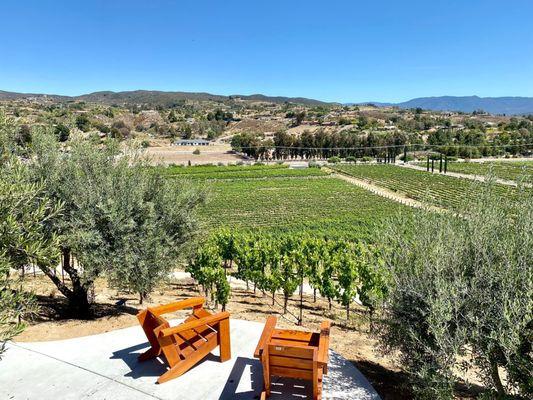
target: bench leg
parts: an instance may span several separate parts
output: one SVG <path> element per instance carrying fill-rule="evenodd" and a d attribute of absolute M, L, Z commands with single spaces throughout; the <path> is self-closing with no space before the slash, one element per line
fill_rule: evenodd
<path fill-rule="evenodd" d="M 218 339 L 219 344 L 220 348 L 220 362 L 224 362 L 231 359 L 231 349 L 230 336 L 230 332 L 229 317 L 228 319 L 224 319 L 219 322 Z"/>
<path fill-rule="evenodd" d="M 156 350 L 155 348 L 151 347 L 143 353 L 138 356 L 138 361 L 142 362 L 147 360 L 152 359 L 159 356 L 161 352 L 160 348 Z"/>

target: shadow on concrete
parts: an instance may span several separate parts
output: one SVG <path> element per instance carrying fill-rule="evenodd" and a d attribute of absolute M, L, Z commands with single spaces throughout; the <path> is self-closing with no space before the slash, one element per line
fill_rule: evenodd
<path fill-rule="evenodd" d="M 262 366 L 259 360 L 251 358 L 238 357 L 236 360 L 230 375 L 218 400 L 246 400 L 259 399 L 263 388 Z M 310 381 L 277 377 L 273 376 L 271 384 L 271 394 L 270 399 L 289 399 L 293 400 L 298 399 L 312 399 L 312 385 Z M 238 387 L 241 381 L 250 383 L 249 387 Z M 249 373 L 249 377 L 245 376 Z"/>
<path fill-rule="evenodd" d="M 228 379 L 218 400 L 244 400 L 259 399 L 260 397 L 263 385 L 262 372 L 262 367 L 259 360 L 251 358 L 237 357 Z M 239 389 L 239 384 L 244 375 L 243 381 L 247 382 L 248 380 L 245 374 L 249 374 L 250 387 Z"/>
<path fill-rule="evenodd" d="M 124 361 L 131 371 L 123 376 L 135 379 L 143 377 L 158 377 L 168 370 L 168 366 L 162 356 L 148 360 L 142 362 L 138 361 L 138 356 L 143 352 L 139 352 L 139 350 L 146 350 L 150 345 L 148 341 L 140 344 L 123 349 L 114 352 L 110 359 L 120 359 Z M 219 357 L 209 353 L 208 355 L 194 366 L 191 369 L 195 368 L 207 361 L 220 361 Z"/>
<path fill-rule="evenodd" d="M 149 376 L 158 377 L 164 373 L 168 369 L 166 364 L 161 359 L 156 358 L 142 362 L 138 362 L 138 356 L 142 353 L 138 351 L 146 349 L 151 345 L 147 342 L 123 349 L 114 352 L 110 359 L 121 359 L 127 364 L 130 370 L 125 376 L 135 379 Z"/>

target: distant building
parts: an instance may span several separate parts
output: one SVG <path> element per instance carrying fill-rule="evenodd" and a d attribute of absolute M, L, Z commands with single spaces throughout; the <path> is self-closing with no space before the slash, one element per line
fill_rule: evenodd
<path fill-rule="evenodd" d="M 211 142 L 207 140 L 201 139 L 181 139 L 174 142 L 174 145 L 179 146 L 206 146 L 210 145 Z"/>

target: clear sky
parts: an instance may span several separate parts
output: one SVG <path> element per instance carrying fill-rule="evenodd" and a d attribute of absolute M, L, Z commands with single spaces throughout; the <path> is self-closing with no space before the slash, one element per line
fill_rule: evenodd
<path fill-rule="evenodd" d="M 330 101 L 352 102 L 365 101 L 401 101 L 420 96 L 453 95 L 503 96 L 508 95 L 533 96 L 533 0 L 457 0 L 273 1 L 249 0 L 245 1 L 95 0 L 3 0 L 0 6 L 0 90 L 74 95 L 101 90 L 128 90 L 143 89 L 210 92 L 217 94 L 263 94 L 307 97 Z"/>

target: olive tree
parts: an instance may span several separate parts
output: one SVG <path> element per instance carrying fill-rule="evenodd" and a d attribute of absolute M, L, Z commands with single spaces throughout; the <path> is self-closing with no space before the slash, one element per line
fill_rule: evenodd
<path fill-rule="evenodd" d="M 4 352 L 6 341 L 21 332 L 25 328 L 24 318 L 37 311 L 37 305 L 33 296 L 22 291 L 22 286 L 9 275 L 12 270 L 19 270 L 31 264 L 39 263 L 53 266 L 58 262 L 59 256 L 57 237 L 47 234 L 44 224 L 48 219 L 52 218 L 60 212 L 60 204 L 54 202 L 46 197 L 41 184 L 29 182 L 27 168 L 15 158 L 2 152 L 2 159 L 0 163 L 0 355 Z"/>
<path fill-rule="evenodd" d="M 533 333 L 533 215 L 533 190 L 529 187 L 518 188 L 513 197 L 502 199 L 493 183 L 476 183 L 481 194 L 477 200 L 465 205 L 457 216 L 419 211 L 398 217 L 388 225 L 381 239 L 387 294 L 381 308 L 384 320 L 381 335 L 382 345 L 392 350 L 399 350 L 403 363 L 412 374 L 419 397 L 434 398 L 451 398 L 453 394 L 454 372 L 460 368 L 469 368 L 478 374 L 488 387 L 503 396 L 518 392 L 526 395 L 533 390 L 531 375 L 533 368 L 531 340 Z"/>
<path fill-rule="evenodd" d="M 47 223 L 49 230 L 59 235 L 64 269 L 69 277 L 69 282 L 62 282 L 47 265 L 38 264 L 41 269 L 67 298 L 74 314 L 79 317 L 87 317 L 90 313 L 89 291 L 98 276 L 105 275 L 113 286 L 138 293 L 141 302 L 176 264 L 186 245 L 198 230 L 193 211 L 203 198 L 203 194 L 187 183 L 166 179 L 155 169 L 149 168 L 138 153 L 128 148 L 124 149 L 112 140 L 102 145 L 85 140 L 69 141 L 70 148 L 60 147 L 51 135 L 41 134 L 34 137 L 31 167 L 35 181 L 42 181 L 47 195 L 63 204 L 63 214 Z"/>

